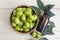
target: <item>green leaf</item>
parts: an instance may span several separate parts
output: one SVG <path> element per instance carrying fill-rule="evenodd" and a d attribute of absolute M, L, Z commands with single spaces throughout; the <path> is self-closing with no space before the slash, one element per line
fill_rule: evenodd
<path fill-rule="evenodd" d="M 41 0 L 37 0 L 37 4 L 40 9 L 44 10 L 44 5 L 42 1 Z"/>
<path fill-rule="evenodd" d="M 45 15 L 49 18 L 54 16 L 56 15 L 51 12 L 48 12 L 48 15 Z"/>
<path fill-rule="evenodd" d="M 54 34 L 52 29 L 55 27 L 54 23 L 51 21 L 49 21 L 49 26 L 47 26 L 45 31 L 44 32 L 43 34 L 42 32 L 42 36 L 47 35 L 53 35 Z"/>
<path fill-rule="evenodd" d="M 51 4 L 45 6 L 45 10 L 51 9 L 55 6 Z"/>
<path fill-rule="evenodd" d="M 55 27 L 55 26 L 54 22 L 50 21 L 49 20 L 49 25 L 46 26 L 53 28 Z"/>
<path fill-rule="evenodd" d="M 47 38 L 43 37 L 38 40 L 49 40 Z"/>
<path fill-rule="evenodd" d="M 36 12 L 40 19 L 41 16 L 41 12 L 40 9 L 34 6 L 31 6 L 31 8 L 33 8 Z"/>

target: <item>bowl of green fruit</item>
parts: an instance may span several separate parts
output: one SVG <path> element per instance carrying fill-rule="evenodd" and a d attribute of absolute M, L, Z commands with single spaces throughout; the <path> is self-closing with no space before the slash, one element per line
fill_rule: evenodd
<path fill-rule="evenodd" d="M 30 32 L 34 31 L 34 28 L 35 30 L 37 26 L 39 21 L 38 17 L 35 11 L 33 11 L 35 10 L 28 6 L 18 6 L 20 7 L 16 7 L 12 12 L 10 17 L 10 21 L 12 28 L 16 31 L 20 33 L 32 33 Z"/>

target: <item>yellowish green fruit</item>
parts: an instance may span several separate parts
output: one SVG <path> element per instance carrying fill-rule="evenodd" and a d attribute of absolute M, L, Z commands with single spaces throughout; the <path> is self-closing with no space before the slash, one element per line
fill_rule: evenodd
<path fill-rule="evenodd" d="M 19 24 L 19 18 L 15 17 L 14 20 L 15 23 L 18 24 Z"/>
<path fill-rule="evenodd" d="M 20 29 L 20 27 L 16 26 L 15 28 L 18 32 Z"/>
<path fill-rule="evenodd" d="M 36 32 L 32 32 L 32 37 L 36 38 L 34 37 L 36 37 Z"/>
<path fill-rule="evenodd" d="M 29 26 L 29 22 L 27 22 L 26 21 L 25 26 L 29 28 L 30 24 Z"/>
<path fill-rule="evenodd" d="M 28 11 L 32 11 L 32 9 L 31 8 L 27 8 Z"/>
<path fill-rule="evenodd" d="M 21 15 L 21 19 L 22 21 L 26 21 L 26 17 L 23 13 L 23 15 Z"/>

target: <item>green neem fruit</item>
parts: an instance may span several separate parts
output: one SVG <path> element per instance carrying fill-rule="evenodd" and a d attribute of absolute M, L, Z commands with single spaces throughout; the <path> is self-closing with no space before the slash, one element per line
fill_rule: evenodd
<path fill-rule="evenodd" d="M 34 20 L 34 16 L 32 15 L 30 15 L 29 18 L 33 21 Z"/>
<path fill-rule="evenodd" d="M 25 14 L 27 16 L 31 15 L 33 13 L 29 11 L 25 11 L 24 15 Z"/>
<path fill-rule="evenodd" d="M 23 28 L 20 28 L 20 31 L 23 31 Z"/>
<path fill-rule="evenodd" d="M 37 15 L 34 15 L 34 21 L 38 20 L 37 19 Z"/>
<path fill-rule="evenodd" d="M 26 21 L 26 17 L 23 13 L 23 15 L 21 15 L 21 19 L 22 21 Z"/>
<path fill-rule="evenodd" d="M 30 26 L 28 21 L 27 23 L 26 21 L 25 26 L 28 27 Z"/>
<path fill-rule="evenodd" d="M 36 32 L 32 32 L 32 37 L 36 38 L 34 37 L 36 37 Z"/>
<path fill-rule="evenodd" d="M 13 16 L 17 15 L 16 14 L 16 10 L 13 11 Z"/>
<path fill-rule="evenodd" d="M 30 28 L 33 28 L 33 23 L 30 23 Z"/>
<path fill-rule="evenodd" d="M 18 32 L 20 29 L 20 27 L 16 26 L 15 28 Z"/>
<path fill-rule="evenodd" d="M 18 24 L 19 24 L 19 18 L 15 17 L 14 20 L 15 23 Z"/>
<path fill-rule="evenodd" d="M 31 8 L 27 8 L 28 11 L 32 11 L 32 9 Z"/>
<path fill-rule="evenodd" d="M 22 11 L 22 8 L 17 8 L 16 10 L 18 11 Z"/>
<path fill-rule="evenodd" d="M 23 12 L 26 11 L 26 8 L 22 8 Z"/>
<path fill-rule="evenodd" d="M 28 18 L 27 19 L 28 22 L 32 22 L 32 20 Z"/>
<path fill-rule="evenodd" d="M 22 11 L 18 11 L 17 13 L 16 11 L 16 16 L 19 17 L 24 13 Z"/>
<path fill-rule="evenodd" d="M 12 21 L 12 26 L 15 27 L 17 25 L 13 22 Z"/>
<path fill-rule="evenodd" d="M 18 25 L 22 26 L 23 24 L 22 20 L 21 22 L 20 20 Z"/>
<path fill-rule="evenodd" d="M 36 36 L 36 38 L 41 38 L 41 34 L 39 33 L 37 33 Z"/>
<path fill-rule="evenodd" d="M 25 30 L 27 28 L 24 24 L 23 27 Z"/>
<path fill-rule="evenodd" d="M 29 32 L 30 31 L 29 28 L 24 29 L 25 32 Z"/>

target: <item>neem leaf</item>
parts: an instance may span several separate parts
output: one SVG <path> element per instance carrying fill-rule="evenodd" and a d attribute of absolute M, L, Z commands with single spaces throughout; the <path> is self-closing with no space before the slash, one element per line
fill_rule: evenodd
<path fill-rule="evenodd" d="M 50 12 L 47 12 L 46 16 L 49 18 L 55 16 L 55 14 L 53 14 L 53 13 L 49 11 Z"/>
<path fill-rule="evenodd" d="M 49 24 L 47 26 L 52 28 L 56 27 L 55 26 L 54 22 L 50 21 L 49 20 Z"/>
<path fill-rule="evenodd" d="M 38 40 L 49 40 L 47 38 L 43 37 Z"/>
<path fill-rule="evenodd" d="M 40 9 L 44 10 L 44 5 L 42 1 L 41 0 L 37 0 L 37 4 Z"/>
<path fill-rule="evenodd" d="M 31 6 L 31 8 L 33 8 L 36 12 L 40 19 L 41 13 L 40 9 L 34 6 Z"/>
<path fill-rule="evenodd" d="M 45 10 L 49 10 L 53 8 L 55 6 L 51 4 L 50 4 L 45 6 Z"/>

